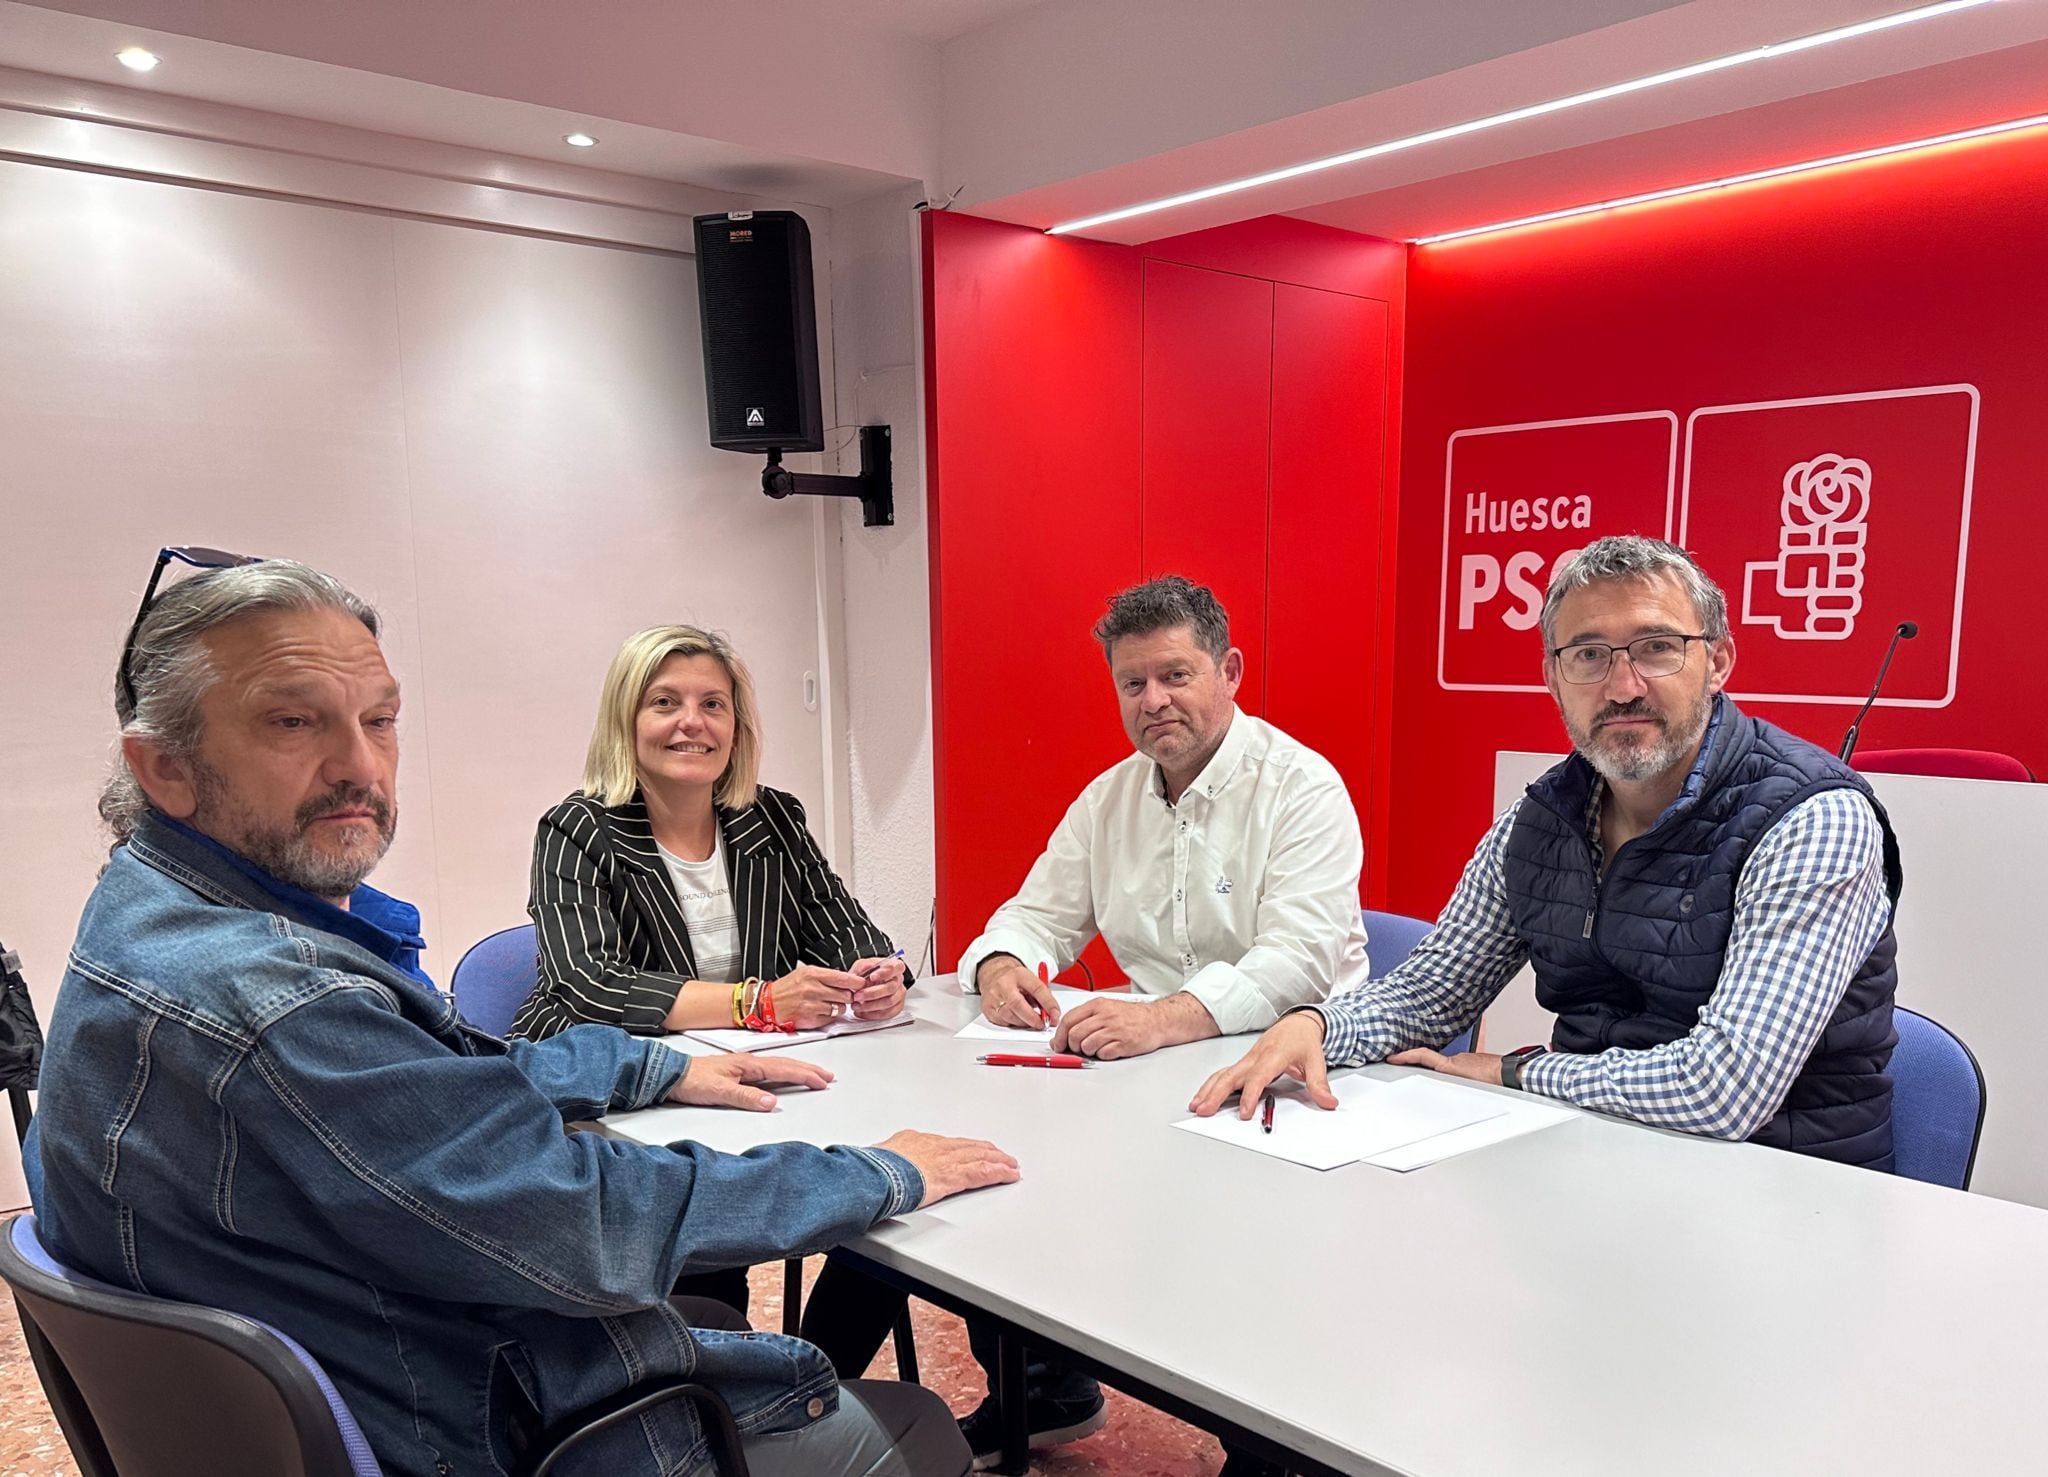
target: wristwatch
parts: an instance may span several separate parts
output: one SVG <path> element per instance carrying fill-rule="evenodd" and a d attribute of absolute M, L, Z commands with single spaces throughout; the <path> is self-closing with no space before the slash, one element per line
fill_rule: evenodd
<path fill-rule="evenodd" d="M 1521 1090 L 1521 1069 L 1528 1059 L 1546 1052 L 1550 1049 L 1547 1045 L 1532 1045 L 1507 1053 L 1501 1059 L 1501 1085 L 1512 1089 Z"/>

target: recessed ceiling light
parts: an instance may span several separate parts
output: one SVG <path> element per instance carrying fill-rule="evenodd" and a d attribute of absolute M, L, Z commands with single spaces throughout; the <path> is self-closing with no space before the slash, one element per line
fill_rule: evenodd
<path fill-rule="evenodd" d="M 140 46 L 127 46 L 116 53 L 116 60 L 127 69 L 140 73 L 146 73 L 153 70 L 159 65 L 160 59 L 157 54 Z"/>
<path fill-rule="evenodd" d="M 1808 50 L 1985 4 L 1990 0 L 1943 0 L 1887 15 L 1614 84 L 1243 178 L 1061 223 L 1048 228 L 1048 234 L 1073 233 L 1254 188 L 1530 119 L 1767 59 Z"/>
<path fill-rule="evenodd" d="M 1618 209 L 1872 160 L 1902 153 L 1981 139 L 2021 130 L 2048 126 L 2048 113 L 2033 116 L 1707 180 L 1467 228 L 1412 238 L 1413 245 L 1431 245 L 1553 222 Z"/>
<path fill-rule="evenodd" d="M 564 136 L 564 142 L 571 146 L 579 148 L 588 148 L 595 147 L 599 141 L 596 137 L 584 132 L 573 132 Z"/>

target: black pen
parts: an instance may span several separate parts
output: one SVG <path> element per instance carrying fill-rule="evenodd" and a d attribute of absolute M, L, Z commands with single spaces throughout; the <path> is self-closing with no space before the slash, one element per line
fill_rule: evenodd
<path fill-rule="evenodd" d="M 1263 1104 L 1261 1117 L 1263 1133 L 1270 1134 L 1273 1130 L 1275 1098 L 1268 1092 L 1263 1098 Z"/>

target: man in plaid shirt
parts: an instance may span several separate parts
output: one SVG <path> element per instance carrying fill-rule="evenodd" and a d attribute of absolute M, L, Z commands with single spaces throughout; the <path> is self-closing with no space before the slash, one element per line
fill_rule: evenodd
<path fill-rule="evenodd" d="M 1534 1092 L 1671 1129 L 1770 1144 L 1870 1168 L 1891 1169 L 1890 1076 L 1895 945 L 1890 922 L 1900 883 L 1896 845 L 1885 813 L 1860 777 L 1822 749 L 1744 713 L 1722 693 L 1735 661 L 1723 594 L 1682 549 L 1632 535 L 1598 540 L 1558 568 L 1541 611 L 1545 677 L 1576 750 L 1494 821 L 1432 933 L 1398 969 L 1350 994 L 1286 1014 L 1241 1061 L 1204 1082 L 1191 1107 L 1207 1116 L 1237 1093 L 1246 1118 L 1277 1076 L 1300 1077 L 1316 1104 L 1333 1109 L 1325 1068 L 1385 1060 Z M 1473 1023 L 1525 962 L 1534 965 L 1538 1003 L 1558 1016 L 1550 1044 L 1505 1056 L 1475 1051 L 1447 1057 L 1433 1049 Z"/>

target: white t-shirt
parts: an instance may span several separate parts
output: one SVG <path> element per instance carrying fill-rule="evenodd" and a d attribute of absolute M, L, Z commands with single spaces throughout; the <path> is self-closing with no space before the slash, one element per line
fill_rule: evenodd
<path fill-rule="evenodd" d="M 731 894 L 722 831 L 714 831 L 714 853 L 705 861 L 689 861 L 657 846 L 683 912 L 696 965 L 696 978 L 709 983 L 734 983 L 739 979 L 740 939 L 737 916 Z"/>

